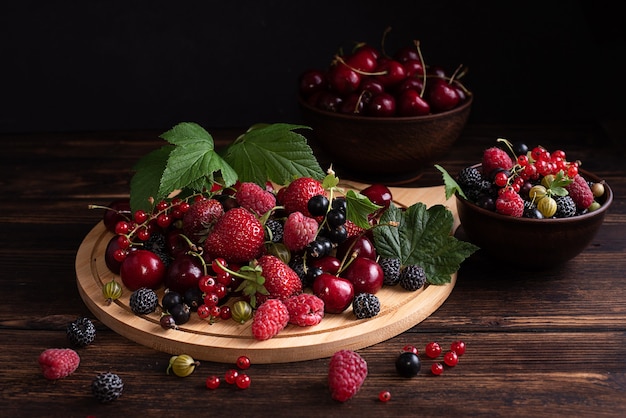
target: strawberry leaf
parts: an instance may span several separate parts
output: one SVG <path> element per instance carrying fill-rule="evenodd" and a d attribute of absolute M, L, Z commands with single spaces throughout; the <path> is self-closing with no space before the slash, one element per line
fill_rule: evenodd
<path fill-rule="evenodd" d="M 298 177 L 310 177 L 321 180 L 325 175 L 307 142 L 305 137 L 292 131 L 296 129 L 311 129 L 305 126 L 279 123 L 281 124 L 264 124 L 255 126 L 242 135 L 226 149 L 223 155 L 224 160 L 238 173 L 240 182 L 254 182 L 263 186 L 269 180 L 283 186 Z"/>
<path fill-rule="evenodd" d="M 380 256 L 400 259 L 402 265 L 419 265 L 424 269 L 428 283 L 433 284 L 445 284 L 451 281 L 450 275 L 457 271 L 463 261 L 478 249 L 475 245 L 457 239 L 452 235 L 453 219 L 452 213 L 442 205 L 435 205 L 427 209 L 423 203 L 417 203 L 403 210 L 392 204 L 382 215 L 379 224 L 397 224 L 397 227 L 379 227 L 373 229 L 374 238 L 377 251 Z"/>

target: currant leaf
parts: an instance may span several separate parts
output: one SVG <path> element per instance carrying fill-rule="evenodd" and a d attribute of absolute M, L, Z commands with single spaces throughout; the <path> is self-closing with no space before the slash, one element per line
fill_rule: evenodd
<path fill-rule="evenodd" d="M 164 172 L 170 154 L 175 147 L 171 145 L 166 145 L 151 152 L 138 161 L 133 168 L 136 172 L 131 180 L 130 187 L 131 191 L 130 198 L 130 204 L 133 212 L 140 209 L 151 213 L 154 203 L 150 198 L 158 195 L 162 173 Z"/>
<path fill-rule="evenodd" d="M 464 198 L 467 199 L 467 198 L 462 189 L 450 174 L 441 166 L 436 164 L 435 166 L 442 174 L 443 179 L 445 188 L 445 192 L 446 200 L 450 199 L 450 197 L 457 193 Z"/>
<path fill-rule="evenodd" d="M 434 205 L 427 209 L 426 205 L 420 202 L 410 206 L 404 211 L 393 204 L 382 214 L 379 224 L 393 224 L 398 226 L 382 227 L 373 229 L 374 238 L 377 251 L 380 256 L 400 259 L 402 265 L 419 265 L 424 269 L 428 284 L 445 284 L 451 281 L 450 275 L 457 271 L 463 261 L 478 249 L 475 245 L 456 239 L 451 233 L 454 219 L 451 212 L 444 205 Z"/>
<path fill-rule="evenodd" d="M 296 129 L 311 129 L 305 126 L 279 123 L 280 124 L 264 124 L 255 126 L 242 135 L 223 151 L 223 158 L 237 173 L 241 182 L 254 182 L 262 186 L 269 180 L 280 185 L 285 185 L 297 177 L 310 177 L 321 180 L 325 175 L 307 142 L 305 137 L 295 132 Z"/>
<path fill-rule="evenodd" d="M 345 195 L 346 199 L 346 217 L 358 226 L 365 229 L 369 229 L 371 226 L 368 219 L 369 219 L 368 215 L 372 214 L 377 210 L 381 208 L 381 206 L 377 205 L 370 201 L 370 199 L 364 195 L 353 190 L 348 190 Z"/>

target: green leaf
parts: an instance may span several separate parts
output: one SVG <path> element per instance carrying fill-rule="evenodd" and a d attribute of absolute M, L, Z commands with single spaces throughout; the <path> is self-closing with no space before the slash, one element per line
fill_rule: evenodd
<path fill-rule="evenodd" d="M 451 282 L 450 275 L 457 271 L 463 261 L 479 248 L 474 245 L 457 239 L 451 234 L 454 221 L 452 213 L 442 205 L 435 205 L 427 209 L 423 203 L 416 203 L 404 211 L 392 204 L 388 210 L 384 212 L 378 224 L 397 224 L 397 226 L 379 227 L 373 229 L 375 244 L 379 255 L 385 257 L 400 258 L 402 265 L 420 265 L 424 270 L 429 284 L 443 284 Z"/>
<path fill-rule="evenodd" d="M 325 175 L 307 143 L 306 138 L 292 130 L 299 129 L 311 129 L 305 126 L 288 124 L 272 124 L 268 125 L 257 125 L 241 136 L 226 149 L 223 155 L 224 160 L 233 168 L 242 182 L 252 182 L 263 185 L 269 180 L 281 185 L 285 185 L 297 177 L 310 177 L 321 180 Z"/>
<path fill-rule="evenodd" d="M 371 226 L 368 219 L 368 215 L 383 207 L 372 203 L 369 198 L 364 195 L 353 190 L 348 190 L 345 195 L 346 199 L 346 217 L 358 226 L 365 229 L 369 229 Z"/>
<path fill-rule="evenodd" d="M 454 179 L 444 168 L 439 165 L 434 165 L 442 174 L 443 179 L 445 188 L 445 195 L 447 200 L 457 192 L 461 196 L 466 199 L 467 198 L 462 189 Z"/>
<path fill-rule="evenodd" d="M 136 171 L 131 180 L 130 187 L 130 204 L 133 212 L 140 209 L 147 212 L 151 212 L 159 192 L 161 176 L 166 166 L 170 153 L 174 150 L 174 146 L 170 145 L 166 145 L 146 155 L 137 162 L 133 168 Z"/>

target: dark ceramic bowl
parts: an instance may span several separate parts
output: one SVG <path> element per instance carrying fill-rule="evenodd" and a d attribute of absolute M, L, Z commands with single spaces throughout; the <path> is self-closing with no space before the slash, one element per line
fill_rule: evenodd
<path fill-rule="evenodd" d="M 602 205 L 599 209 L 585 214 L 566 218 L 535 219 L 510 217 L 483 209 L 456 194 L 456 204 L 462 232 L 470 242 L 480 247 L 485 254 L 499 261 L 531 269 L 546 269 L 565 262 L 577 256 L 587 247 L 596 235 L 613 200 L 613 193 L 608 184 L 604 183 L 605 194 L 596 200 Z M 579 169 L 580 174 L 589 181 L 598 182 L 603 181 L 593 174 Z"/>
<path fill-rule="evenodd" d="M 312 136 L 334 167 L 347 170 L 361 180 L 370 181 L 391 181 L 417 178 L 424 168 L 435 163 L 440 158 L 446 155 L 460 136 L 469 116 L 473 98 L 470 94 L 465 102 L 453 110 L 431 115 L 411 117 L 372 117 L 348 115 L 325 111 L 315 108 L 300 98 L 299 102 L 304 124 L 312 128 Z"/>

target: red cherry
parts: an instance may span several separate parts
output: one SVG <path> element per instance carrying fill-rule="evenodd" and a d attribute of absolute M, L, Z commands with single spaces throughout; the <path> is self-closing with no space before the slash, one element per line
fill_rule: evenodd
<path fill-rule="evenodd" d="M 375 261 L 368 258 L 361 257 L 357 257 L 342 274 L 343 277 L 350 281 L 353 285 L 355 294 L 364 293 L 376 294 L 383 287 L 384 274 L 380 265 Z"/>
<path fill-rule="evenodd" d="M 358 114 L 362 113 L 364 108 L 364 103 L 363 98 L 360 94 L 354 93 L 347 96 L 341 104 L 339 108 L 339 113 L 348 114 Z"/>
<path fill-rule="evenodd" d="M 122 263 L 120 267 L 120 276 L 123 283 L 129 290 L 133 291 L 143 287 L 154 289 L 160 287 L 163 283 L 166 269 L 160 258 L 154 253 L 150 251 L 140 249 L 135 251 L 129 252 L 127 256 Z"/>
<path fill-rule="evenodd" d="M 327 256 L 317 259 L 313 259 L 311 262 L 311 266 L 320 268 L 323 272 L 335 275 L 337 274 L 341 265 L 341 261 L 337 257 L 331 256 Z"/>
<path fill-rule="evenodd" d="M 349 238 L 345 241 L 337 248 L 336 257 L 341 260 L 345 257 L 348 251 L 357 253 L 358 257 L 368 258 L 372 260 L 375 260 L 377 256 L 376 248 L 370 239 L 364 235 L 356 235 Z"/>
<path fill-rule="evenodd" d="M 453 109 L 455 107 L 459 104 L 460 99 L 456 89 L 445 80 L 441 78 L 431 78 L 427 84 L 426 98 L 431 107 L 432 110 L 436 112 L 441 112 Z"/>
<path fill-rule="evenodd" d="M 182 294 L 187 290 L 194 287 L 198 287 L 199 280 L 204 274 L 202 263 L 199 258 L 188 254 L 180 254 L 173 260 L 167 270 L 164 281 L 165 286 L 171 291 L 175 291 Z"/>
<path fill-rule="evenodd" d="M 320 109 L 330 112 L 336 112 L 339 110 L 343 100 L 340 96 L 335 93 L 327 91 L 322 91 L 318 94 L 314 94 L 312 97 L 316 96 L 316 100 L 314 106 Z"/>
<path fill-rule="evenodd" d="M 398 50 L 393 58 L 402 63 L 412 60 L 419 60 L 419 54 L 417 48 L 414 46 L 404 46 Z"/>
<path fill-rule="evenodd" d="M 130 203 L 129 199 L 118 199 L 111 202 L 104 211 L 103 216 L 103 222 L 107 230 L 111 232 L 115 233 L 115 228 L 118 222 L 123 221 L 127 221 L 131 218 L 131 214 Z"/>
<path fill-rule="evenodd" d="M 388 209 L 392 201 L 393 197 L 391 192 L 388 187 L 383 184 L 378 183 L 374 183 L 361 191 L 361 194 L 365 196 L 373 203 L 382 207 L 373 215 L 376 216 Z"/>
<path fill-rule="evenodd" d="M 364 48 L 360 48 L 351 55 L 343 59 L 347 65 L 351 67 L 360 71 L 367 72 L 373 72 L 377 65 L 377 60 L 376 53 L 370 49 Z"/>
<path fill-rule="evenodd" d="M 377 95 L 385 91 L 384 87 L 379 81 L 372 77 L 367 77 L 362 80 L 360 88 L 360 92 L 366 91 L 371 93 L 371 96 Z"/>
<path fill-rule="evenodd" d="M 419 78 L 411 77 L 407 77 L 397 88 L 397 92 L 400 93 L 405 90 L 407 89 L 411 89 L 417 91 L 417 92 L 421 92 L 423 87 L 423 81 Z"/>
<path fill-rule="evenodd" d="M 300 82 L 299 89 L 300 93 L 303 97 L 307 97 L 311 96 L 314 92 L 320 91 L 326 87 L 326 76 L 324 72 L 320 70 L 308 70 L 303 73 L 300 77 Z"/>
<path fill-rule="evenodd" d="M 410 59 L 402 63 L 405 70 L 406 77 L 411 78 L 415 78 L 424 75 L 424 68 L 421 61 L 418 59 Z"/>
<path fill-rule="evenodd" d="M 401 92 L 397 102 L 397 111 L 398 115 L 407 117 L 412 116 L 422 116 L 430 114 L 430 106 L 419 94 L 416 90 L 410 89 L 406 89 Z"/>
<path fill-rule="evenodd" d="M 377 95 L 373 96 L 367 107 L 367 114 L 374 117 L 389 117 L 394 115 L 396 111 L 396 103 L 395 99 L 391 94 L 383 92 Z"/>
<path fill-rule="evenodd" d="M 349 280 L 327 273 L 322 273 L 315 278 L 312 287 L 313 293 L 318 297 L 324 301 L 324 312 L 335 314 L 343 312 L 350 306 L 354 297 L 354 288 L 352 284 Z"/>
<path fill-rule="evenodd" d="M 400 62 L 390 59 L 380 62 L 376 67 L 375 72 L 384 72 L 384 74 L 376 76 L 376 79 L 382 83 L 384 87 L 390 87 L 398 84 L 406 78 L 406 71 L 404 66 Z"/>
<path fill-rule="evenodd" d="M 328 75 L 328 81 L 333 91 L 340 95 L 346 95 L 357 91 L 362 77 L 354 70 L 342 63 L 339 63 L 330 69 Z"/>

